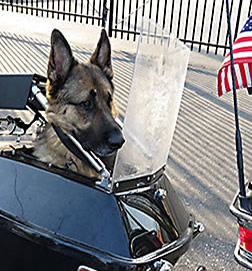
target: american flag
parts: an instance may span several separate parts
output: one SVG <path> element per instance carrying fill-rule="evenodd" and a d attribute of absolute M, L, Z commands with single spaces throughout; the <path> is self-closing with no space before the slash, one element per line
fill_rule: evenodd
<path fill-rule="evenodd" d="M 252 16 L 250 16 L 246 22 L 242 30 L 239 34 L 233 45 L 234 66 L 235 74 L 235 83 L 237 89 L 243 88 L 252 87 Z M 233 89 L 231 70 L 231 66 L 230 51 L 226 56 L 223 62 L 221 67 L 218 72 L 218 95 L 221 96 L 226 93 Z"/>

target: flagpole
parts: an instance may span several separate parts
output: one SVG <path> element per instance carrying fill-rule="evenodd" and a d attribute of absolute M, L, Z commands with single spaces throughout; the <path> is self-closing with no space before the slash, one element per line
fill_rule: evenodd
<path fill-rule="evenodd" d="M 238 105 L 237 100 L 237 96 L 235 80 L 234 62 L 233 53 L 232 39 L 231 30 L 230 14 L 229 9 L 229 2 L 230 1 L 226 0 L 226 8 L 227 18 L 228 30 L 230 49 L 231 68 L 232 78 L 233 91 L 234 111 L 235 117 L 236 135 L 236 139 L 235 137 L 236 142 L 237 162 L 239 177 L 240 195 L 246 197 L 245 185 L 244 180 L 243 156 L 242 153 L 242 142 L 240 130 L 239 126 Z"/>

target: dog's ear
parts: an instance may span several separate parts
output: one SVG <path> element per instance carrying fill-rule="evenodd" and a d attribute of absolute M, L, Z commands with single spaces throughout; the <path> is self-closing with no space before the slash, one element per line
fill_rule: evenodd
<path fill-rule="evenodd" d="M 47 75 L 51 85 L 56 86 L 62 84 L 65 80 L 68 74 L 68 73 L 74 62 L 74 60 L 71 49 L 68 43 L 63 35 L 59 30 L 55 29 L 54 29 L 51 35 L 51 48 L 48 65 Z"/>
<path fill-rule="evenodd" d="M 92 55 L 90 59 L 90 62 L 100 67 L 101 69 L 108 78 L 111 79 L 113 78 L 113 73 L 111 59 L 111 48 L 110 43 L 106 32 L 103 28 L 101 34 L 101 35 L 95 51 Z"/>

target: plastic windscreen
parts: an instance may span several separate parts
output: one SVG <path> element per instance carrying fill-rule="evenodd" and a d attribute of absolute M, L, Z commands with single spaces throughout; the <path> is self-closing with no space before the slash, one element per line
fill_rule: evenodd
<path fill-rule="evenodd" d="M 186 74 L 189 56 L 189 49 L 178 40 L 165 34 L 160 27 L 151 25 L 148 20 L 143 20 L 141 34 L 139 39 L 132 82 L 123 128 L 123 133 L 126 139 L 126 143 L 118 152 L 113 173 L 113 182 L 117 182 L 152 174 L 165 165 L 168 157 L 180 105 Z"/>

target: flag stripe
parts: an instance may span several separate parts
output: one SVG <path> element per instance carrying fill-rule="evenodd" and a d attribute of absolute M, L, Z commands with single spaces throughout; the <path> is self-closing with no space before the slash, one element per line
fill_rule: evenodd
<path fill-rule="evenodd" d="M 245 86 L 247 86 L 247 80 L 245 71 L 244 64 L 238 64 L 239 66 L 240 73 L 242 81 L 242 87 L 241 88 L 243 88 Z"/>
<path fill-rule="evenodd" d="M 223 68 L 220 72 L 219 70 L 218 77 L 218 86 L 217 90 L 218 92 L 218 96 L 221 96 L 222 94 L 222 89 L 225 89 L 225 85 L 223 88 L 224 80 L 223 75 L 225 68 Z"/>
<path fill-rule="evenodd" d="M 237 82 L 236 80 L 236 86 L 239 86 L 239 88 L 243 88 L 243 83 L 239 67 L 239 64 L 236 64 L 234 65 Z"/>
<path fill-rule="evenodd" d="M 229 89 L 232 89 L 233 87 L 232 79 L 231 70 L 231 66 L 228 66 L 227 68 L 228 74 L 227 74 L 229 86 Z M 228 89 L 225 90 L 228 91 Z"/>
<path fill-rule="evenodd" d="M 248 66 L 249 68 L 250 78 L 252 78 L 252 63 L 249 63 Z M 251 84 L 252 84 L 252 83 L 251 82 Z"/>
<path fill-rule="evenodd" d="M 239 82 L 237 72 L 236 72 L 235 73 L 235 87 L 238 88 L 239 88 L 238 85 L 239 87 Z M 234 66 L 235 70 L 235 72 L 237 68 L 238 67 L 236 63 Z M 231 71 L 231 67 L 230 65 L 230 69 Z M 232 84 L 232 88 L 233 90 L 233 86 Z"/>
<path fill-rule="evenodd" d="M 242 47 L 234 49 L 233 52 L 234 55 L 238 53 L 245 53 L 243 52 L 247 53 L 251 51 L 251 56 L 252 54 L 252 46 L 247 46 L 249 47 Z M 230 56 L 230 52 L 229 52 L 226 57 Z"/>
<path fill-rule="evenodd" d="M 249 65 L 250 64 L 246 63 L 244 65 L 244 70 L 246 75 L 247 85 L 248 87 L 251 86 L 251 77 L 249 69 Z"/>
<path fill-rule="evenodd" d="M 239 43 L 251 41 L 251 35 L 244 37 L 238 37 L 235 42 L 235 43 Z"/>
<path fill-rule="evenodd" d="M 235 53 L 237 54 L 234 56 L 234 60 L 236 64 L 238 60 L 239 63 L 239 60 L 244 63 L 244 61 L 245 59 L 250 60 L 252 61 L 252 52 L 243 52 L 239 53 Z M 229 55 L 226 60 L 225 58 L 223 65 L 230 65 L 230 60 L 231 62 Z"/>
<path fill-rule="evenodd" d="M 227 91 L 230 87 L 229 88 L 228 75 L 228 70 L 226 67 L 224 70 L 224 76 L 223 74 L 224 78 L 224 84 L 223 93 L 226 93 Z"/>
<path fill-rule="evenodd" d="M 252 30 L 244 32 L 240 32 L 240 33 L 236 40 L 238 40 L 240 38 L 247 37 L 251 37 L 251 32 L 250 34 L 251 31 Z"/>
<path fill-rule="evenodd" d="M 243 42 L 234 44 L 233 47 L 234 50 L 238 48 L 247 47 L 252 47 L 252 39 L 249 41 Z"/>

